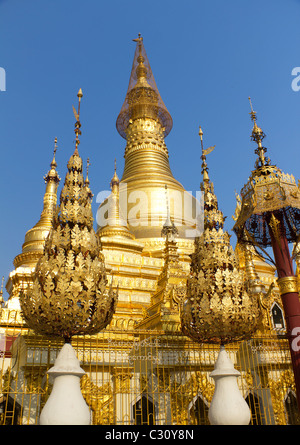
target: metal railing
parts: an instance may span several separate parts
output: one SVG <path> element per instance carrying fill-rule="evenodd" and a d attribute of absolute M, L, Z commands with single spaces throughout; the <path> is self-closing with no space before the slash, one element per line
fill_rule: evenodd
<path fill-rule="evenodd" d="M 208 425 L 208 411 L 214 390 L 214 381 L 210 378 L 219 350 L 218 345 L 197 344 L 173 329 L 162 331 L 136 330 L 134 320 L 116 319 L 102 332 L 94 336 L 74 337 L 72 343 L 82 367 L 86 372 L 81 381 L 82 394 L 92 411 L 93 424 L 129 425 L 133 424 L 162 425 Z M 61 341 L 39 336 L 28 330 L 20 320 L 17 312 L 7 314 L 7 322 L 3 317 L 0 331 L 0 423 L 5 425 L 20 424 L 38 424 L 40 412 L 50 394 L 53 383 L 46 372 L 53 364 L 62 345 Z M 300 423 L 295 394 L 295 387 L 288 344 L 284 336 L 280 335 L 272 334 L 233 344 L 225 347 L 240 375 L 238 385 L 251 410 L 251 425 L 283 425 Z"/>

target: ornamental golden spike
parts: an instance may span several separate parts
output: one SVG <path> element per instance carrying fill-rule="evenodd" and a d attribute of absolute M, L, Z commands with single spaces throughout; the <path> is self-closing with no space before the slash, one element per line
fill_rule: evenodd
<path fill-rule="evenodd" d="M 209 179 L 208 173 L 208 169 L 206 161 L 206 156 L 204 152 L 203 143 L 203 132 L 201 126 L 199 126 L 199 134 L 201 142 L 201 147 L 202 153 L 201 157 L 202 161 L 202 172 L 204 184 L 205 183 L 210 180 Z"/>
<path fill-rule="evenodd" d="M 89 158 L 87 158 L 86 174 L 86 178 L 85 183 L 88 184 L 89 184 L 89 180 L 88 176 L 89 170 L 90 164 L 91 166 Z"/>
<path fill-rule="evenodd" d="M 256 122 L 256 113 L 253 109 L 251 99 L 251 97 L 248 97 L 249 102 L 250 104 L 251 112 L 249 113 L 251 116 L 251 120 L 254 122 Z"/>
<path fill-rule="evenodd" d="M 251 99 L 252 98 L 248 97 L 251 109 L 251 112 L 249 113 L 254 124 L 251 135 L 251 139 L 255 142 L 257 143 L 258 147 L 255 151 L 256 154 L 258 154 L 260 161 L 262 166 L 266 165 L 267 162 L 265 157 L 264 154 L 267 150 L 266 148 L 262 146 L 262 140 L 264 139 L 265 135 L 261 128 L 257 126 L 256 119 L 256 114 L 257 114 L 253 109 Z"/>
<path fill-rule="evenodd" d="M 55 137 L 54 141 L 53 158 L 51 164 L 50 163 L 51 168 L 49 172 L 44 176 L 44 179 L 46 184 L 51 180 L 58 184 L 60 181 L 59 175 L 58 174 L 56 170 L 57 165 L 55 157 L 56 157 L 57 145 L 57 137 Z M 45 192 L 46 193 L 45 198 L 47 194 L 48 196 L 49 190 Z"/>
<path fill-rule="evenodd" d="M 119 183 L 120 181 L 117 174 L 116 158 L 114 161 L 114 174 L 112 178 L 110 183 L 111 189 L 113 193 L 118 193 L 119 189 Z"/>
<path fill-rule="evenodd" d="M 81 129 L 80 131 L 81 124 L 79 119 L 80 117 L 80 107 L 81 99 L 83 96 L 82 89 L 80 88 L 77 95 L 78 99 L 78 109 L 77 113 L 76 110 L 74 106 L 73 107 L 73 112 L 76 120 L 75 127 L 75 133 L 76 137 L 75 144 L 75 150 L 74 154 L 78 154 L 78 146 L 80 143 L 79 139 L 79 135 L 81 135 Z"/>
<path fill-rule="evenodd" d="M 85 187 L 87 191 L 89 197 L 92 199 L 94 195 L 90 189 L 90 183 L 88 175 L 89 172 L 90 162 L 89 158 L 87 158 L 86 173 L 86 178 L 84 182 Z"/>
<path fill-rule="evenodd" d="M 139 43 L 140 49 L 141 47 L 141 45 L 143 41 L 143 36 L 142 38 L 141 33 L 138 33 L 138 37 L 137 39 L 133 39 L 134 42 Z"/>
<path fill-rule="evenodd" d="M 137 84 L 140 86 L 145 86 L 149 87 L 147 80 L 147 68 L 144 63 L 145 59 L 142 53 L 143 39 L 140 33 L 139 32 L 139 36 L 137 39 L 133 39 L 133 41 L 138 43 L 139 54 L 137 58 L 138 65 L 136 69 L 137 80 Z"/>
<path fill-rule="evenodd" d="M 57 137 L 55 137 L 54 142 L 53 158 L 51 165 L 52 167 L 52 165 L 56 167 L 57 163 L 56 165 L 55 155 L 56 157 L 57 145 Z"/>
<path fill-rule="evenodd" d="M 208 185 L 209 182 L 208 169 L 206 161 L 206 156 L 214 150 L 215 146 L 212 146 L 204 150 L 203 141 L 203 132 L 201 126 L 199 126 L 199 134 L 201 142 L 201 147 L 202 153 L 201 157 L 202 161 L 202 173 L 203 177 L 204 185 Z"/>
<path fill-rule="evenodd" d="M 165 184 L 166 205 L 167 211 L 167 217 L 162 230 L 161 233 L 162 236 L 166 236 L 166 240 L 167 244 L 170 241 L 174 241 L 176 236 L 178 236 L 178 230 L 175 225 L 173 221 L 171 220 L 169 203 L 168 188 L 167 184 Z"/>
<path fill-rule="evenodd" d="M 142 48 L 143 38 L 139 32 L 137 39 L 133 39 L 134 42 L 138 43 L 139 51 L 138 62 L 141 63 L 145 62 L 144 61 L 144 57 L 142 55 Z M 142 59 L 139 60 L 139 58 L 140 58 Z"/>

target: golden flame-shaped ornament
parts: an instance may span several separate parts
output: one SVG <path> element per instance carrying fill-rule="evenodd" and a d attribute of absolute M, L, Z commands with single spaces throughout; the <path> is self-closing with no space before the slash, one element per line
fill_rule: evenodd
<path fill-rule="evenodd" d="M 45 244 L 44 252 L 37 264 L 35 272 L 35 279 L 31 290 L 22 294 L 20 298 L 22 313 L 27 325 L 37 333 L 63 337 L 68 343 L 72 336 L 80 334 L 94 334 L 105 328 L 112 318 L 116 306 L 117 294 L 110 287 L 107 291 L 107 279 L 104 260 L 99 240 L 93 228 L 93 220 L 91 204 L 92 196 L 89 186 L 89 181 L 84 181 L 82 170 L 82 160 L 78 153 L 78 130 L 80 126 L 78 113 L 75 126 L 76 140 L 75 151 L 68 163 L 68 170 L 60 197 L 60 203 L 53 221 L 53 225 L 47 238 Z"/>
<path fill-rule="evenodd" d="M 260 308 L 257 296 L 247 291 L 244 274 L 239 268 L 238 262 L 230 242 L 230 235 L 223 228 L 225 219 L 222 213 L 218 208 L 218 202 L 208 175 L 208 170 L 206 162 L 206 156 L 211 150 L 203 150 L 202 144 L 202 166 L 203 182 L 201 187 L 204 194 L 204 232 L 195 239 L 195 250 L 192 256 L 190 268 L 190 275 L 187 281 L 187 297 L 181 304 L 181 324 L 183 333 L 197 342 L 225 344 L 230 342 L 247 338 L 252 335 L 260 320 Z M 203 131 L 200 129 L 201 144 Z"/>

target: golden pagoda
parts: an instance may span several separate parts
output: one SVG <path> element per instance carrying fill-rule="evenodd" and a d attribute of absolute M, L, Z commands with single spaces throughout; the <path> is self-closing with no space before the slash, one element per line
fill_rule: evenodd
<path fill-rule="evenodd" d="M 172 128 L 172 119 L 158 91 L 141 36 L 136 39 L 137 44 L 127 93 L 116 123 L 119 134 L 126 139 L 124 171 L 120 183 L 120 203 L 123 213 L 127 217 L 130 231 L 144 244 L 144 253 L 148 252 L 155 255 L 157 251 L 163 249 L 164 242 L 161 236 L 161 228 L 166 219 L 166 212 L 164 195 L 165 185 L 168 187 L 170 199 L 170 213 L 179 232 L 179 238 L 184 239 L 193 238 L 196 227 L 196 219 L 193 215 L 197 209 L 197 202 L 174 177 L 170 168 L 168 151 L 165 140 Z M 189 204 L 190 213 L 187 213 L 185 204 Z"/>
<path fill-rule="evenodd" d="M 15 257 L 14 262 L 15 270 L 10 273 L 6 286 L 9 296 L 9 307 L 19 308 L 18 296 L 21 288 L 25 286 L 31 286 L 32 282 L 32 276 L 36 264 L 43 252 L 45 240 L 52 226 L 52 221 L 55 213 L 57 201 L 57 191 L 60 180 L 57 170 L 57 164 L 55 158 L 57 147 L 57 138 L 55 138 L 54 145 L 54 152 L 52 161 L 50 165 L 50 169 L 44 177 L 46 188 L 43 199 L 43 209 L 39 221 L 30 229 L 26 233 L 21 253 Z"/>
<path fill-rule="evenodd" d="M 110 183 L 111 194 L 98 208 L 96 233 L 100 243 L 106 271 L 108 289 L 118 290 L 118 300 L 113 318 L 108 326 L 99 334 L 73 335 L 71 341 L 85 374 L 81 381 L 81 391 L 92 412 L 93 424 L 120 425 L 200 425 L 209 423 L 207 413 L 214 390 L 214 381 L 209 377 L 219 352 L 218 344 L 197 343 L 183 334 L 180 325 L 180 303 L 186 296 L 186 284 L 190 275 L 190 265 L 195 246 L 194 239 L 201 234 L 201 205 L 174 177 L 170 169 L 169 154 L 165 140 L 172 128 L 172 118 L 159 93 L 144 46 L 143 37 L 135 38 L 136 48 L 127 93 L 116 123 L 119 134 L 126 140 L 124 172 L 118 178 L 116 162 Z M 26 233 L 22 251 L 16 258 L 6 286 L 10 298 L 0 306 L 0 424 L 38 424 L 41 410 L 47 400 L 53 383 L 46 373 L 53 364 L 61 346 L 60 342 L 46 335 L 38 335 L 23 321 L 18 303 L 20 292 L 32 289 L 36 265 L 43 253 L 46 238 L 54 221 L 59 179 L 54 156 L 49 173 L 45 176 L 46 186 L 43 211 L 38 223 Z M 240 370 L 239 387 L 251 410 L 251 424 L 297 424 L 299 420 L 295 399 L 295 391 L 279 291 L 276 283 L 275 268 L 261 253 L 238 244 L 235 250 L 237 267 L 245 273 L 257 291 L 263 311 L 262 322 L 252 339 L 233 342 L 229 347 L 229 353 L 236 369 Z M 238 196 L 235 219 L 239 213 L 240 200 Z M 89 190 L 88 170 L 84 187 Z"/>

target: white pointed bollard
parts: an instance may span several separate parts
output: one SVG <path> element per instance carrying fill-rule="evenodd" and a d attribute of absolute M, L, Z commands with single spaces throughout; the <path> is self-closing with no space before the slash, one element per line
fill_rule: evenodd
<path fill-rule="evenodd" d="M 209 420 L 212 425 L 248 425 L 251 419 L 251 415 L 249 407 L 247 403 L 244 399 L 237 385 L 237 378 L 241 375 L 234 367 L 226 351 L 224 346 L 221 346 L 219 354 L 214 369 L 210 375 L 215 380 L 215 389 L 208 413 Z"/>
<path fill-rule="evenodd" d="M 79 361 L 71 344 L 65 343 L 56 359 L 54 366 L 47 373 L 55 378 L 52 391 L 40 415 L 40 425 L 89 425 L 91 422 L 90 410 L 83 397 L 80 388 L 80 377 L 86 373 L 80 366 Z"/>

